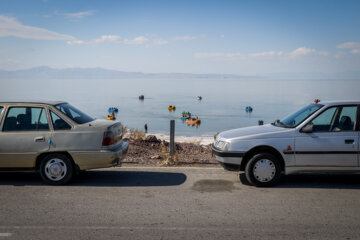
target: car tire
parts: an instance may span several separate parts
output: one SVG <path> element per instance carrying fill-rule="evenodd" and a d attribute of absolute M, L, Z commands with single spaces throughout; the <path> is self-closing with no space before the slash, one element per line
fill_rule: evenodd
<path fill-rule="evenodd" d="M 73 176 L 74 170 L 73 165 L 70 159 L 65 155 L 56 153 L 57 154 L 52 154 L 45 156 L 40 165 L 40 173 L 42 180 L 51 185 L 61 185 L 65 184 L 69 182 Z"/>
<path fill-rule="evenodd" d="M 246 165 L 245 172 L 246 178 L 250 184 L 254 185 L 258 187 L 267 187 L 275 185 L 280 180 L 281 174 L 281 165 L 278 159 L 273 155 L 269 153 L 260 153 L 253 156 Z"/>

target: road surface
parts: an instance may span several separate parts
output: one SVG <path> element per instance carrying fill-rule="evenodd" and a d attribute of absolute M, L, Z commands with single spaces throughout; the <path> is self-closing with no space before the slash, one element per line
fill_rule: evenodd
<path fill-rule="evenodd" d="M 280 184 L 273 188 L 258 188 L 246 185 L 244 177 L 234 172 L 227 172 L 221 168 L 193 168 L 179 167 L 167 168 L 145 167 L 123 167 L 88 171 L 75 178 L 73 182 L 66 186 L 45 186 L 37 174 L 23 173 L 0 173 L 0 240 L 15 239 L 195 239 L 349 239 L 360 239 L 360 175 L 319 175 L 311 174 L 284 176 Z"/>

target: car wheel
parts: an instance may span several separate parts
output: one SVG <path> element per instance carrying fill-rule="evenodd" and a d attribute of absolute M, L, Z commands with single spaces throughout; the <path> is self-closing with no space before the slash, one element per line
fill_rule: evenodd
<path fill-rule="evenodd" d="M 47 183 L 53 185 L 60 185 L 65 184 L 70 181 L 73 175 L 73 166 L 71 160 L 66 156 L 62 154 L 50 154 L 45 157 L 42 161 L 40 167 L 40 174 L 43 180 Z"/>
<path fill-rule="evenodd" d="M 281 166 L 279 161 L 274 155 L 267 153 L 260 153 L 253 156 L 247 164 L 245 170 L 246 179 L 253 185 L 260 187 L 266 187 L 275 185 L 280 179 L 281 175 Z"/>

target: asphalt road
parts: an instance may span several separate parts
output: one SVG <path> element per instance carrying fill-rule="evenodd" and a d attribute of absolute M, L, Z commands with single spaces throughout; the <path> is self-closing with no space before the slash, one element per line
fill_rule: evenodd
<path fill-rule="evenodd" d="M 246 185 L 244 179 L 240 180 L 238 173 L 227 172 L 220 168 L 114 168 L 103 170 L 89 171 L 77 177 L 69 186 L 48 186 L 43 184 L 37 174 L 9 174 L 0 173 L 0 240 L 15 239 L 236 239 L 356 239 L 360 239 L 360 175 L 303 175 L 285 176 L 276 188 L 258 188 Z"/>

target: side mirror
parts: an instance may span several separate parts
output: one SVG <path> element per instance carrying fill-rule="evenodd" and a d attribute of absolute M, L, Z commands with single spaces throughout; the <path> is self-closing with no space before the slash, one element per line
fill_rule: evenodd
<path fill-rule="evenodd" d="M 306 133 L 312 133 L 314 130 L 314 125 L 311 123 L 308 124 L 301 129 L 301 132 Z"/>

